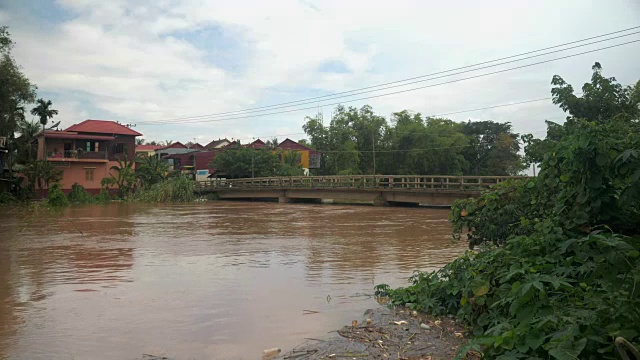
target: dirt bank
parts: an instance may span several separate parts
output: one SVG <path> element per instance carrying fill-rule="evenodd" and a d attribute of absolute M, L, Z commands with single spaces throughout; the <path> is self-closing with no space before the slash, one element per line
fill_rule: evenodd
<path fill-rule="evenodd" d="M 363 318 L 352 324 L 344 327 L 333 336 L 325 339 L 309 339 L 304 343 L 284 354 L 279 354 L 275 359 L 289 360 L 316 359 L 403 359 L 409 360 L 420 359 L 449 359 L 453 358 L 458 348 L 466 342 L 462 327 L 453 320 L 448 318 L 436 318 L 421 314 L 414 315 L 409 309 L 394 310 L 382 307 L 377 309 L 366 311 Z"/>

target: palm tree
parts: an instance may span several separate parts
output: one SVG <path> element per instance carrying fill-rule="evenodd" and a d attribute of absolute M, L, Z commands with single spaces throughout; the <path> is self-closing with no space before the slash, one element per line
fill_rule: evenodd
<path fill-rule="evenodd" d="M 7 142 L 7 146 L 9 150 L 7 158 L 8 160 L 9 176 L 12 177 L 13 162 L 14 154 L 17 148 L 16 140 L 14 135 L 16 130 L 19 129 L 20 123 L 24 121 L 25 119 L 24 113 L 25 111 L 24 107 L 20 106 L 17 100 L 11 99 L 9 103 L 9 111 L 4 122 L 1 123 L 2 131 L 0 131 L 0 135 L 8 135 Z M 0 174 L 4 168 L 4 164 L 0 164 Z"/>
<path fill-rule="evenodd" d="M 279 144 L 278 139 L 276 138 L 272 138 L 271 140 L 267 140 L 265 144 L 268 149 L 276 149 Z"/>
<path fill-rule="evenodd" d="M 46 124 L 48 123 L 49 119 L 53 118 L 53 116 L 58 114 L 58 111 L 50 108 L 52 105 L 51 99 L 46 101 L 41 98 L 37 100 L 37 106 L 31 110 L 31 114 L 38 117 L 43 128 L 43 145 L 45 157 L 46 160 L 46 147 L 44 133 Z"/>
<path fill-rule="evenodd" d="M 19 123 L 18 132 L 21 135 L 16 139 L 17 151 L 17 159 L 16 159 L 18 163 L 25 164 L 30 161 L 35 160 L 33 142 L 39 130 L 40 123 L 36 122 L 29 122 L 24 120 Z"/>
<path fill-rule="evenodd" d="M 135 171 L 133 167 L 135 161 L 128 161 L 125 155 L 124 159 L 117 158 L 117 166 L 113 166 L 109 169 L 117 175 L 110 173 L 108 177 L 103 178 L 101 181 L 101 185 L 106 188 L 113 186 L 117 186 L 119 191 L 119 196 L 123 198 L 130 193 L 134 186 L 136 181 Z"/>

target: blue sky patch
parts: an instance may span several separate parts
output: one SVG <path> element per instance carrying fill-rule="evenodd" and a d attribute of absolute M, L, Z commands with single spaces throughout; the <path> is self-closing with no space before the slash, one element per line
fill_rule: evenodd
<path fill-rule="evenodd" d="M 329 60 L 322 63 L 318 66 L 318 71 L 326 73 L 350 73 L 352 72 L 345 63 L 339 60 Z"/>

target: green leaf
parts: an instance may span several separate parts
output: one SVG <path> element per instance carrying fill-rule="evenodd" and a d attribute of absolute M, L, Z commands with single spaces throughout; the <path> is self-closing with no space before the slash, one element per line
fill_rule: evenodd
<path fill-rule="evenodd" d="M 531 349 L 535 350 L 537 349 L 544 343 L 545 337 L 543 333 L 538 331 L 529 331 L 526 336 L 525 340 L 527 344 Z"/>
<path fill-rule="evenodd" d="M 579 359 L 578 355 L 582 352 L 587 342 L 587 338 L 583 338 L 578 341 L 569 341 L 569 340 L 562 342 L 559 346 L 549 350 L 549 355 L 556 359 L 561 360 L 572 360 Z"/>
<path fill-rule="evenodd" d="M 489 291 L 490 285 L 488 281 L 480 277 L 476 277 L 471 281 L 470 286 L 475 296 L 482 296 L 488 293 Z"/>
<path fill-rule="evenodd" d="M 593 189 L 601 187 L 603 182 L 602 176 L 599 174 L 589 178 L 587 181 L 587 185 L 591 188 Z"/>
<path fill-rule="evenodd" d="M 589 196 L 588 191 L 587 193 L 586 191 L 581 193 L 576 197 L 576 201 L 580 204 L 584 204 L 588 198 Z"/>
<path fill-rule="evenodd" d="M 596 164 L 600 166 L 604 166 L 608 161 L 608 156 L 602 153 L 601 153 L 596 156 Z"/>
<path fill-rule="evenodd" d="M 588 222 L 589 218 L 588 214 L 584 212 L 578 212 L 575 216 L 574 220 L 576 223 L 577 224 L 583 224 L 587 222 Z"/>

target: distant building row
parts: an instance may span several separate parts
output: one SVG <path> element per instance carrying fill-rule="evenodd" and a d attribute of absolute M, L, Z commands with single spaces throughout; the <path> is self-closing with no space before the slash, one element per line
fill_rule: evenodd
<path fill-rule="evenodd" d="M 167 162 L 171 170 L 178 170 L 195 175 L 196 180 L 203 180 L 213 177 L 225 177 L 209 166 L 216 154 L 231 147 L 240 146 L 238 142 L 233 142 L 226 139 L 215 140 L 204 146 L 196 143 L 184 145 L 178 141 L 167 146 L 145 145 L 136 145 L 135 138 L 143 134 L 116 122 L 101 120 L 85 120 L 62 131 L 52 130 L 41 131 L 36 137 L 38 142 L 37 156 L 39 160 L 46 160 L 52 163 L 63 172 L 61 186 L 63 190 L 70 190 L 74 182 L 82 185 L 90 192 L 99 192 L 101 179 L 108 176 L 119 159 L 132 159 L 136 156 L 157 156 Z M 301 156 L 301 164 L 307 175 L 310 168 L 319 168 L 321 153 L 287 138 L 276 147 L 280 149 L 299 152 Z M 259 139 L 244 147 L 262 148 L 267 145 Z"/>
<path fill-rule="evenodd" d="M 246 145 L 241 145 L 236 141 L 230 141 L 227 139 L 219 139 L 210 142 L 205 147 L 197 143 L 184 145 L 180 142 L 173 143 L 167 146 L 147 145 L 137 145 L 136 150 L 137 155 L 156 156 L 167 161 L 170 170 L 177 170 L 195 174 L 195 179 L 199 181 L 214 177 L 225 177 L 225 174 L 218 171 L 210 166 L 217 153 L 239 146 L 259 149 L 267 146 L 262 140 L 258 139 L 251 143 Z M 309 170 L 320 167 L 321 153 L 296 142 L 290 139 L 286 139 L 275 147 L 279 149 L 298 152 L 300 155 L 300 164 L 308 176 Z"/>

